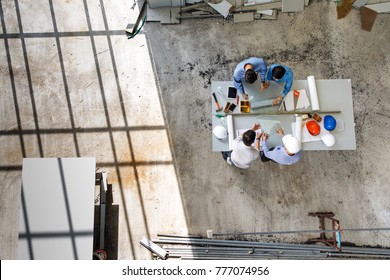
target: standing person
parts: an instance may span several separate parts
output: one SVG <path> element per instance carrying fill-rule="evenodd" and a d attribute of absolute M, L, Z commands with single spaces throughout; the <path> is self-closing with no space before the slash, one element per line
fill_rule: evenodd
<path fill-rule="evenodd" d="M 233 77 L 234 82 L 234 86 L 242 95 L 244 99 L 248 99 L 248 95 L 245 92 L 242 82 L 245 81 L 250 84 L 254 83 L 257 79 L 259 74 L 261 79 L 261 84 L 260 91 L 264 90 L 267 86 L 265 82 L 266 75 L 267 71 L 267 64 L 262 58 L 252 57 L 241 62 L 236 66 Z"/>
<path fill-rule="evenodd" d="M 222 152 L 224 159 L 227 160 L 228 164 L 232 165 L 232 164 L 239 168 L 244 169 L 249 168 L 250 164 L 259 157 L 260 143 L 260 136 L 262 136 L 255 131 L 261 128 L 260 124 L 256 123 L 248 130 L 233 141 L 232 147 L 232 151 L 226 152 Z"/>
<path fill-rule="evenodd" d="M 282 165 L 291 165 L 301 160 L 303 154 L 303 150 L 302 150 L 300 141 L 295 137 L 290 134 L 284 135 L 283 129 L 279 128 L 275 130 L 282 138 L 283 145 L 278 146 L 273 149 L 269 149 L 267 141 L 268 135 L 264 132 L 261 136 L 261 142 L 262 152 L 260 152 L 262 162 L 271 161 L 275 162 Z"/>
<path fill-rule="evenodd" d="M 281 96 L 275 98 L 272 104 L 273 105 L 280 103 L 282 100 L 287 94 L 291 89 L 293 82 L 293 73 L 291 69 L 289 67 L 278 64 L 274 64 L 269 67 L 266 77 L 266 87 L 268 87 L 269 83 L 271 80 L 279 83 L 280 82 L 285 82 L 285 85 L 283 91 L 281 92 Z"/>

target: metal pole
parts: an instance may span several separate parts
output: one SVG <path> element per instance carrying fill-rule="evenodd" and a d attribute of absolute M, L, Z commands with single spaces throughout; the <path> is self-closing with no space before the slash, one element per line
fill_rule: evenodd
<path fill-rule="evenodd" d="M 223 233 L 221 234 L 213 233 L 213 236 L 228 236 L 247 235 L 267 235 L 282 234 L 286 234 L 307 233 L 320 233 L 333 232 L 354 231 L 389 231 L 390 229 L 390 228 L 343 228 L 345 229 L 340 228 L 339 230 L 307 230 L 289 231 L 285 231 L 265 232 L 261 232 L 241 233 Z"/>

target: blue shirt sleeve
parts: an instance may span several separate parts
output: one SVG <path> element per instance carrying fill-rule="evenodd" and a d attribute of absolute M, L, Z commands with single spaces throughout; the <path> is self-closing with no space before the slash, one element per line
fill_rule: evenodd
<path fill-rule="evenodd" d="M 268 70 L 266 76 L 266 81 L 271 81 L 272 79 L 272 71 L 275 66 L 276 65 L 271 65 Z"/>
<path fill-rule="evenodd" d="M 293 73 L 289 67 L 283 66 L 286 70 L 286 72 L 281 81 L 285 81 L 286 82 L 284 88 L 284 89 L 282 93 L 283 97 L 286 96 L 291 89 L 293 82 Z"/>
<path fill-rule="evenodd" d="M 234 72 L 233 79 L 234 83 L 234 87 L 241 93 L 244 93 L 244 88 L 241 81 L 244 76 L 245 72 L 244 69 L 242 69 L 238 68 L 242 65 L 239 64 L 236 68 Z"/>
<path fill-rule="evenodd" d="M 267 72 L 267 63 L 261 58 L 250 58 L 252 59 L 252 63 L 250 63 L 254 66 L 254 70 L 256 73 L 260 73 L 260 75 L 261 81 L 265 81 L 266 76 Z"/>

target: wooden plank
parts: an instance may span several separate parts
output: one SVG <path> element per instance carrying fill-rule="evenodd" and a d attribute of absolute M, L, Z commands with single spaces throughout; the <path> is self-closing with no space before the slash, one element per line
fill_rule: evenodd
<path fill-rule="evenodd" d="M 256 5 L 250 6 L 246 6 L 238 8 L 235 9 L 236 12 L 249 11 L 255 10 L 253 11 L 262 10 L 277 9 L 281 9 L 282 7 L 282 1 L 279 1 L 270 3 Z"/>
<path fill-rule="evenodd" d="M 247 22 L 254 21 L 254 13 L 252 12 L 248 12 L 246 13 L 237 13 L 233 14 L 233 17 L 234 23 Z"/>
<path fill-rule="evenodd" d="M 361 7 L 360 11 L 361 13 L 361 27 L 362 29 L 370 32 L 375 21 L 377 14 L 377 12 L 366 7 Z"/>
<path fill-rule="evenodd" d="M 195 4 L 187 6 L 181 8 L 181 10 L 183 13 L 188 12 L 192 10 L 195 10 L 200 8 L 209 7 L 206 3 L 199 3 Z"/>

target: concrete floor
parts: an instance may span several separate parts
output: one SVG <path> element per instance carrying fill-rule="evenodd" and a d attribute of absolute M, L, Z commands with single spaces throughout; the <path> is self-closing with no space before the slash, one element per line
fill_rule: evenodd
<path fill-rule="evenodd" d="M 155 239 L 157 233 L 174 234 L 205 234 L 208 228 L 217 233 L 318 229 L 318 220 L 307 216 L 308 212 L 333 211 L 344 228 L 381 228 L 390 226 L 390 187 L 388 138 L 390 111 L 389 99 L 390 87 L 390 15 L 379 14 L 371 32 L 361 31 L 359 11 L 353 9 L 346 19 L 336 20 L 336 5 L 331 1 L 314 1 L 302 12 L 290 15 L 281 13 L 276 21 L 259 21 L 238 24 L 220 19 L 185 20 L 179 25 L 165 26 L 155 23 L 147 23 L 140 34 L 130 41 L 122 33 L 128 22 L 134 22 L 137 12 L 134 1 L 106 1 L 102 0 L 66 1 L 55 0 L 43 1 L 1 0 L 0 124 L 0 219 L 0 259 L 14 259 L 16 253 L 22 157 L 66 157 L 93 156 L 97 158 L 98 171 L 106 171 L 113 186 L 113 203 L 119 206 L 119 235 L 116 245 L 119 259 L 147 259 L 152 257 L 138 242 L 145 235 Z M 297 165 L 285 167 L 257 162 L 247 170 L 240 170 L 226 164 L 220 154 L 211 151 L 211 80 L 230 80 L 236 63 L 249 56 L 261 56 L 270 63 L 278 62 L 292 67 L 297 80 L 313 75 L 318 79 L 352 79 L 357 151 L 326 151 L 306 152 L 302 161 Z M 359 245 L 390 246 L 390 231 L 344 232 L 343 241 Z M 317 234 L 270 236 L 262 239 L 287 242 L 303 242 Z"/>

